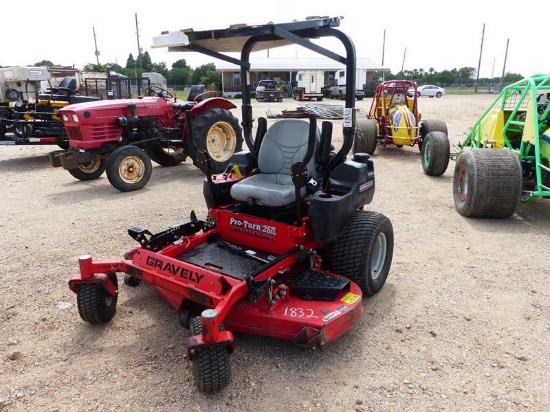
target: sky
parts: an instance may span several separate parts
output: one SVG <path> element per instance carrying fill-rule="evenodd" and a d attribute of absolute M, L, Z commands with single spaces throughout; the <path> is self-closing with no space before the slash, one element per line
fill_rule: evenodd
<path fill-rule="evenodd" d="M 202 29 L 225 28 L 232 24 L 243 23 L 248 25 L 302 20 L 309 16 L 342 16 L 339 29 L 348 35 L 355 44 L 357 58 L 368 58 L 396 73 L 400 71 L 417 69 L 441 71 L 468 67 L 479 68 L 479 77 L 500 77 L 504 71 L 529 76 L 533 74 L 550 72 L 550 60 L 547 56 L 548 25 L 543 21 L 535 21 L 537 11 L 542 12 L 541 6 L 550 11 L 550 5 L 543 0 L 524 0 L 512 9 L 494 2 L 467 0 L 451 3 L 429 0 L 378 2 L 360 2 L 356 0 L 280 0 L 260 3 L 247 0 L 211 0 L 195 3 L 181 1 L 134 2 L 95 0 L 88 6 L 66 7 L 53 3 L 46 6 L 43 1 L 27 0 L 24 5 L 33 12 L 18 14 L 18 18 L 3 18 L 0 27 L 0 34 L 4 40 L 0 48 L 0 66 L 24 66 L 47 60 L 59 65 L 81 68 L 88 63 L 96 63 L 96 43 L 100 64 L 115 63 L 124 66 L 129 55 L 138 56 L 138 41 L 143 52 L 148 51 L 154 63 L 164 62 L 170 69 L 173 62 L 183 58 L 192 68 L 219 61 L 197 53 L 168 52 L 164 49 L 152 49 L 153 38 L 163 31 L 175 31 L 187 28 Z M 299 46 L 271 49 L 268 57 L 302 58 L 320 56 Z M 326 38 L 315 42 L 339 52 L 340 43 Z M 251 57 L 267 57 L 267 51 L 254 53 Z"/>

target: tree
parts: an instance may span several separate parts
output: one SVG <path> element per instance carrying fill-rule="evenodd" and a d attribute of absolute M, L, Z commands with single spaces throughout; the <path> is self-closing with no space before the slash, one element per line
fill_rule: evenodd
<path fill-rule="evenodd" d="M 172 64 L 172 69 L 180 68 L 183 69 L 188 68 L 187 64 L 185 59 L 181 59 L 176 61 Z"/>
<path fill-rule="evenodd" d="M 42 60 L 42 61 L 35 63 L 34 66 L 55 66 L 52 61 L 46 60 Z"/>
<path fill-rule="evenodd" d="M 191 84 L 192 80 L 192 70 L 189 68 L 174 68 L 170 70 L 166 76 L 168 84 L 175 85 L 186 85 Z"/>
<path fill-rule="evenodd" d="M 138 56 L 137 60 L 138 70 L 141 69 L 140 72 L 144 72 L 142 71 L 148 72 L 152 71 L 152 61 L 150 56 L 148 52 L 147 51 L 139 56 Z"/>

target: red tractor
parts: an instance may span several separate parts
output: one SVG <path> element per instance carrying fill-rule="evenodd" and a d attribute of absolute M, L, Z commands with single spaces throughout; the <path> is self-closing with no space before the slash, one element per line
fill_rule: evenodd
<path fill-rule="evenodd" d="M 232 155 L 242 149 L 242 131 L 237 119 L 229 110 L 237 107 L 231 102 L 221 97 L 209 97 L 209 92 L 196 97 L 190 102 L 177 100 L 173 94 L 159 87 L 151 86 L 144 91 L 149 95 L 131 99 L 110 100 L 70 105 L 59 110 L 69 141 L 69 150 L 50 152 L 50 160 L 53 167 L 61 166 L 77 179 L 84 181 L 97 179 L 106 171 L 109 182 L 117 189 L 123 192 L 138 190 L 146 185 L 152 173 L 152 160 L 162 166 L 176 166 L 189 156 L 197 166 L 196 153 L 201 150 L 206 150 L 212 160 L 212 170 L 218 173 L 224 171 Z M 193 134 L 189 133 L 187 125 L 193 120 Z"/>
<path fill-rule="evenodd" d="M 351 77 L 346 96 L 342 146 L 335 152 L 331 145 L 332 123 L 325 120 L 319 129 L 314 114 L 307 119 L 280 119 L 268 127 L 266 118 L 258 118 L 254 137 L 252 131 L 252 108 L 246 82 L 242 85 L 243 134 L 249 149 L 233 154 L 225 173 L 212 173 L 212 160 L 205 149 L 197 151 L 197 162 L 207 173 L 203 183 L 203 192 L 209 211 L 206 219 L 200 221 L 192 211 L 188 218 L 156 234 L 142 228 L 130 228 L 127 233 L 140 244 L 125 254 L 123 260 L 96 262 L 88 255 L 79 257 L 80 271 L 69 280 L 69 288 L 76 293 L 79 314 L 84 321 L 95 324 L 106 323 L 115 316 L 118 293 L 117 273 L 124 273 L 124 285 L 134 287 L 146 281 L 178 312 L 180 325 L 191 330 L 184 351 L 186 359 L 192 363 L 195 382 L 201 392 L 215 392 L 224 388 L 230 380 L 230 355 L 235 349 L 234 331 L 285 340 L 309 348 L 323 347 L 344 334 L 358 323 L 363 311 L 362 297 L 377 294 L 384 285 L 390 270 L 394 246 L 393 226 L 387 216 L 364 209 L 373 199 L 375 187 L 374 164 L 367 153 L 348 154 L 353 144 L 356 112 L 353 76 L 355 72 L 355 48 L 350 38 L 334 27 L 340 25 L 340 17 L 316 17 L 290 23 L 232 27 L 225 30 L 178 32 L 169 33 L 154 39 L 159 46 L 180 51 L 202 51 L 220 59 L 236 61 L 217 51 L 235 52 L 242 49 L 240 64 L 243 79 L 248 79 L 250 51 L 266 44 L 271 48 L 291 41 L 345 62 Z M 328 36 L 339 38 L 347 52 L 347 57 L 340 57 L 308 40 Z"/>

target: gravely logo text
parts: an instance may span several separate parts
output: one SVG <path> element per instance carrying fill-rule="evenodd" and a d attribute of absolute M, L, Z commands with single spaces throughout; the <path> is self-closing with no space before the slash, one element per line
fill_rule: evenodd
<path fill-rule="evenodd" d="M 150 256 L 146 257 L 146 264 L 151 267 L 156 268 L 162 271 L 170 274 L 174 276 L 177 276 L 195 283 L 199 284 L 204 277 L 204 275 L 170 262 L 166 262 L 161 259 Z"/>

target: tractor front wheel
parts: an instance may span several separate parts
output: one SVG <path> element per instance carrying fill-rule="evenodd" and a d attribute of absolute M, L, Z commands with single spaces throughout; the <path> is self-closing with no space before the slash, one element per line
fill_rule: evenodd
<path fill-rule="evenodd" d="M 98 324 L 105 323 L 111 320 L 115 316 L 118 293 L 111 297 L 106 291 L 102 283 L 86 283 L 78 286 L 77 293 L 77 306 L 80 317 L 85 321 L 92 324 Z M 110 283 L 111 281 L 118 290 L 117 278 L 115 273 L 109 273 L 108 276 Z"/>
<path fill-rule="evenodd" d="M 229 383 L 231 371 L 230 366 L 230 355 L 228 349 L 223 346 L 212 346 L 194 349 L 192 358 L 194 378 L 196 384 L 200 392 L 205 393 L 217 392 L 224 388 Z M 190 329 L 191 335 L 202 335 L 203 331 L 201 316 L 195 316 L 191 318 Z"/>
<path fill-rule="evenodd" d="M 211 173 L 222 173 L 226 168 L 232 155 L 236 152 L 241 151 L 243 142 L 242 130 L 237 119 L 230 111 L 219 108 L 213 108 L 200 113 L 193 121 L 192 125 L 193 141 L 192 143 L 198 151 L 206 150 L 211 160 Z M 197 160 L 197 156 L 193 154 L 193 161 L 194 165 L 200 168 L 201 166 Z M 201 169 L 204 174 L 208 172 Z M 194 153 L 195 149 L 190 151 Z"/>
<path fill-rule="evenodd" d="M 140 190 L 146 185 L 150 178 L 152 173 L 152 165 L 151 160 L 147 154 L 141 149 L 135 146 L 127 145 L 118 148 L 112 153 L 107 162 L 106 170 L 108 179 L 112 186 L 122 192 L 126 192 Z"/>
<path fill-rule="evenodd" d="M 460 153 L 456 161 L 453 182 L 453 195 L 456 211 L 466 217 L 489 218 L 507 218 L 514 213 L 521 199 L 522 189 L 522 174 L 521 165 L 517 156 L 514 152 L 508 149 L 501 149 L 491 148 L 489 149 L 467 149 Z"/>
<path fill-rule="evenodd" d="M 448 166 L 450 158 L 450 144 L 446 134 L 434 131 L 429 133 L 424 139 L 422 147 L 422 166 L 425 173 L 430 176 L 441 176 L 446 170 Z"/>
<path fill-rule="evenodd" d="M 95 155 L 90 162 L 79 163 L 77 168 L 69 169 L 68 172 L 74 177 L 79 180 L 84 181 L 88 181 L 98 179 L 104 172 L 106 168 L 106 162 L 105 158 L 99 155 Z"/>
<path fill-rule="evenodd" d="M 394 244 L 394 238 L 393 227 L 390 220 L 384 215 L 370 211 L 359 210 L 354 212 L 344 229 L 340 237 L 332 246 L 329 261 L 329 269 L 334 273 L 346 276 L 360 287 L 364 295 L 371 296 L 379 292 L 385 283 L 392 263 Z"/>

